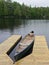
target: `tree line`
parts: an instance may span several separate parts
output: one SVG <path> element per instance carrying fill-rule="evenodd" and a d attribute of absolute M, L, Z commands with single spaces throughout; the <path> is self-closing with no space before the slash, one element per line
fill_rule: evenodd
<path fill-rule="evenodd" d="M 19 19 L 17 18 L 22 19 L 49 19 L 49 7 L 33 7 L 24 5 L 24 2 L 22 5 L 16 2 L 12 2 L 11 0 L 0 0 L 0 19 L 1 17 L 5 18 L 9 18 L 7 17 L 11 18 L 9 17 L 15 18 Z"/>

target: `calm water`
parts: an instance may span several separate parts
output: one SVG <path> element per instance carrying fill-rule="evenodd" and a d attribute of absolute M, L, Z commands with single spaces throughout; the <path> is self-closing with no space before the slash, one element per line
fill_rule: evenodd
<path fill-rule="evenodd" d="M 2 42 L 10 36 L 15 34 L 19 34 L 23 36 L 21 37 L 23 37 L 31 31 L 33 30 L 35 33 L 35 35 L 44 35 L 46 37 L 48 48 L 49 46 L 49 20 L 20 20 L 12 19 L 14 20 L 10 19 L 8 20 L 7 18 L 6 20 L 2 19 L 1 21 L 0 19 L 0 44 Z M 11 52 L 10 57 L 12 57 L 13 60 L 13 57 L 16 47 L 13 52 L 12 50 L 12 54 Z"/>
<path fill-rule="evenodd" d="M 2 42 L 10 36 L 14 34 L 21 34 L 23 37 L 27 34 L 29 34 L 27 33 L 33 30 L 35 33 L 35 35 L 45 35 L 48 45 L 49 48 L 49 20 L 20 20 L 12 19 L 14 20 L 9 19 L 11 20 L 6 20 L 2 19 L 1 21 L 0 19 L 0 44 Z"/>

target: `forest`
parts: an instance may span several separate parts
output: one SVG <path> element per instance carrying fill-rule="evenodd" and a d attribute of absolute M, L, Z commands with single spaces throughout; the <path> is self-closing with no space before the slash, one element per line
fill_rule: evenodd
<path fill-rule="evenodd" d="M 22 5 L 16 2 L 12 2 L 11 0 L 0 0 L 0 18 L 11 18 L 24 19 L 49 19 L 49 7 L 34 7 L 28 6 L 23 3 Z"/>

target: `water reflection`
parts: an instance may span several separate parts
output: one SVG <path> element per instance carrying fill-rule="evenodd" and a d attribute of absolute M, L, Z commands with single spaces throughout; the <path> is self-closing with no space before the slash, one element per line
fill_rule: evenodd
<path fill-rule="evenodd" d="M 10 36 L 14 34 L 21 34 L 23 37 L 31 31 L 34 30 L 36 36 L 37 35 L 45 35 L 46 39 L 47 39 L 48 45 L 49 47 L 49 29 L 48 31 L 49 25 L 49 20 L 26 20 L 18 19 L 20 20 L 13 18 L 8 18 L 10 19 L 6 18 L 7 19 L 3 18 L 1 19 L 0 20 L 0 43 Z"/>
<path fill-rule="evenodd" d="M 14 19 L 8 19 L 4 20 L 6 19 L 1 19 L 0 22 L 0 29 L 9 29 L 13 30 L 15 26 L 19 26 L 20 22 L 19 24 L 19 20 L 17 24 L 17 21 L 16 23 Z"/>

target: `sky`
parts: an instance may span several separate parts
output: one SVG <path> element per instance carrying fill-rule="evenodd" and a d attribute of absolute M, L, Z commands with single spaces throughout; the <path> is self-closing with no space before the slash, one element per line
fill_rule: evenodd
<path fill-rule="evenodd" d="M 30 6 L 31 4 L 32 7 L 36 7 L 34 6 L 39 7 L 49 7 L 49 0 L 12 0 L 18 2 L 21 4 L 24 3 L 26 5 Z"/>

